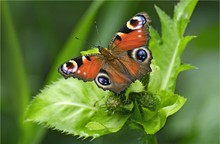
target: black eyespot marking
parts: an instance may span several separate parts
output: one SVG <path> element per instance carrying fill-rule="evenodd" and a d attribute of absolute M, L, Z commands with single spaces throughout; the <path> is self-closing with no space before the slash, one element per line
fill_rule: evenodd
<path fill-rule="evenodd" d="M 110 86 L 112 84 L 107 72 L 103 69 L 100 69 L 100 71 L 95 80 L 95 81 L 97 84 L 99 86 L 103 88 L 105 87 L 106 88 Z"/>
<path fill-rule="evenodd" d="M 145 50 L 141 49 L 139 49 L 138 51 L 137 49 L 136 56 L 137 60 L 141 62 L 145 61 L 147 57 L 147 52 Z"/>
<path fill-rule="evenodd" d="M 120 32 L 128 34 L 129 33 L 133 31 L 133 30 L 128 28 L 127 25 L 125 25 L 118 31 Z"/>
<path fill-rule="evenodd" d="M 127 55 L 132 59 L 138 62 L 145 63 L 148 58 L 149 58 L 150 54 L 149 49 L 148 51 L 147 47 L 138 47 L 140 48 L 136 48 L 132 50 L 127 51 Z"/>
<path fill-rule="evenodd" d="M 100 68 L 100 73 L 109 74 L 105 71 L 107 70 L 101 69 Z"/>
<path fill-rule="evenodd" d="M 131 25 L 135 25 L 136 22 L 137 24 L 137 20 L 131 19 L 130 22 Z"/>
<path fill-rule="evenodd" d="M 142 15 L 136 15 L 140 17 L 144 25 L 147 21 L 146 18 Z"/>
<path fill-rule="evenodd" d="M 129 57 L 133 59 L 132 54 L 133 50 L 128 50 L 130 51 L 127 51 Z"/>
<path fill-rule="evenodd" d="M 85 56 L 86 59 L 90 61 L 91 61 L 90 57 L 89 56 Z"/>
<path fill-rule="evenodd" d="M 72 73 L 75 73 L 78 68 L 78 67 L 77 63 L 73 60 L 71 60 L 63 64 L 59 67 L 59 72 L 62 74 L 68 75 Z"/>
<path fill-rule="evenodd" d="M 66 62 L 66 67 L 70 69 L 70 68 L 74 68 L 75 67 L 73 63 L 71 62 Z"/>
<path fill-rule="evenodd" d="M 120 41 L 122 40 L 120 36 L 118 35 L 116 35 L 116 39 Z"/>
<path fill-rule="evenodd" d="M 98 77 L 98 82 L 102 85 L 107 86 L 105 85 L 110 85 L 111 84 L 108 78 L 103 75 Z"/>
<path fill-rule="evenodd" d="M 82 57 L 78 57 L 71 60 L 75 61 L 77 64 L 79 68 L 83 63 Z"/>

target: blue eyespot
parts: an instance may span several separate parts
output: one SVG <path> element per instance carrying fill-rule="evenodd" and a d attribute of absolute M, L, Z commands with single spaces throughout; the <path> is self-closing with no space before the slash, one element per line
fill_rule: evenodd
<path fill-rule="evenodd" d="M 147 52 L 145 50 L 141 49 L 139 49 L 138 51 L 137 49 L 136 56 L 137 60 L 141 62 L 145 61 L 147 57 Z"/>
<path fill-rule="evenodd" d="M 105 85 L 110 85 L 111 84 L 108 78 L 104 76 L 99 76 L 98 78 L 98 82 L 101 84 L 107 86 Z"/>
<path fill-rule="evenodd" d="M 143 24 L 147 23 L 146 22 L 146 21 L 145 17 L 141 16 L 140 17 L 140 18 Z"/>

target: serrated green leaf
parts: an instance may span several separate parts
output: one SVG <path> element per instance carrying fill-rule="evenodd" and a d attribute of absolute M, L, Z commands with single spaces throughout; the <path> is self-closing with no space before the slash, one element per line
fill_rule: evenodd
<path fill-rule="evenodd" d="M 161 41 L 160 35 L 159 35 L 158 31 L 157 31 L 151 26 L 149 26 L 150 35 L 151 37 L 151 42 L 150 40 L 152 46 L 154 43 L 155 42 L 156 43 L 160 43 Z M 153 46 L 149 48 L 152 49 L 150 48 L 154 49 L 154 46 Z M 156 44 L 154 45 L 157 46 Z M 152 40 L 153 38 L 153 42 Z"/>
<path fill-rule="evenodd" d="M 163 42 L 163 43 L 167 43 L 166 45 L 172 45 L 172 42 L 173 44 L 176 40 L 177 42 L 178 37 L 174 37 L 176 36 L 175 32 L 176 33 L 175 29 L 173 28 L 175 28 L 175 24 L 171 18 L 162 10 L 159 7 L 155 6 L 155 8 L 160 19 L 161 25 L 161 38 Z M 168 40 L 170 41 L 165 41 Z M 163 45 L 165 46 L 165 44 Z M 166 50 L 165 48 L 164 50 Z M 171 38 L 173 39 L 170 39 Z"/>
<path fill-rule="evenodd" d="M 179 55 L 181 56 L 187 44 L 194 38 L 196 38 L 196 36 L 184 36 L 186 37 L 182 37 L 180 43 L 179 47 L 178 54 Z"/>
<path fill-rule="evenodd" d="M 192 69 L 196 69 L 198 68 L 189 64 L 183 64 L 179 67 L 178 72 L 179 72 Z"/>
<path fill-rule="evenodd" d="M 156 48 L 152 48 L 153 57 L 158 65 L 160 67 L 162 80 L 161 84 L 160 89 L 165 90 L 172 90 L 170 86 L 174 84 L 174 81 L 170 81 L 170 79 L 173 79 L 173 71 L 178 68 L 179 64 L 180 64 L 180 60 L 179 56 L 177 56 L 178 51 L 178 47 L 180 42 L 178 39 L 177 34 L 175 30 L 175 26 L 171 18 L 160 9 L 161 8 L 155 7 L 159 16 L 161 21 L 162 33 L 161 43 L 154 42 L 156 46 Z M 154 41 L 154 39 L 151 40 Z"/>
<path fill-rule="evenodd" d="M 91 121 L 92 117 L 95 115 L 98 110 L 95 106 L 95 103 L 103 97 L 111 94 L 111 92 L 102 90 L 97 87 L 95 83 L 91 82 L 84 82 L 80 80 L 70 78 L 66 80 L 65 79 L 61 79 L 47 87 L 38 95 L 36 97 L 32 102 L 27 111 L 26 116 L 26 120 L 44 124 L 45 125 L 65 132 L 71 134 L 78 135 L 82 137 L 86 137 L 90 136 L 93 137 L 97 137 L 101 135 L 95 131 L 92 131 L 86 128 L 87 123 Z"/>
<path fill-rule="evenodd" d="M 109 133 L 116 132 L 121 129 L 121 128 L 130 116 L 130 114 L 125 114 L 123 115 L 115 113 L 110 113 L 101 109 L 103 110 L 99 110 L 92 119 L 86 126 L 87 127 L 91 130 L 98 130 L 97 128 L 99 128 L 99 132 L 97 132 L 101 135 L 103 135 Z M 101 127 L 102 126 L 104 127 Z"/>
<path fill-rule="evenodd" d="M 188 36 L 184 37 L 183 35 L 188 21 L 184 21 L 184 19 L 188 19 L 189 20 L 196 3 L 195 0 L 191 0 L 194 2 L 189 2 L 188 4 L 193 3 L 194 6 L 188 6 L 185 1 L 181 1 L 178 5 L 175 10 L 175 12 L 178 12 L 178 16 L 176 13 L 173 20 L 163 11 L 158 7 L 156 5 L 155 8 L 159 16 L 161 23 L 161 38 L 159 38 L 159 34 L 152 28 L 150 28 L 151 38 L 150 44 L 149 44 L 156 64 L 159 66 L 160 70 L 160 76 L 156 76 L 162 78 L 160 87 L 158 88 L 162 90 L 173 91 L 174 91 L 176 83 L 176 80 L 179 68 L 181 65 L 181 55 L 187 44 L 192 38 L 195 38 L 192 36 Z M 177 25 L 181 25 L 183 31 L 180 36 L 179 30 L 179 26 Z M 187 14 L 187 18 L 185 18 L 186 16 Z M 156 91 L 159 89 L 154 90 Z M 150 84 L 149 87 L 151 87 Z"/>
<path fill-rule="evenodd" d="M 197 0 L 181 0 L 181 2 L 175 7 L 174 11 L 174 15 L 173 19 L 177 25 L 177 28 L 179 37 L 183 36 L 185 30 L 187 25 L 190 20 L 190 18 L 195 7 L 198 2 Z"/>
<path fill-rule="evenodd" d="M 197 69 L 197 67 L 187 64 L 181 64 L 177 71 L 176 72 L 175 76 L 176 75 L 175 77 L 177 77 L 179 73 L 186 70 Z"/>

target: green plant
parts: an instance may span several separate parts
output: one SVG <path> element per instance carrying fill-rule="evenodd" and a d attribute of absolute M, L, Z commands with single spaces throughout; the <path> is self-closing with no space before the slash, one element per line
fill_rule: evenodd
<path fill-rule="evenodd" d="M 174 93 L 177 75 L 182 71 L 194 68 L 194 67 L 186 64 L 182 64 L 180 58 L 186 45 L 195 36 L 183 36 L 186 26 L 197 3 L 197 0 L 191 0 L 189 1 L 182 1 L 175 7 L 173 19 L 166 15 L 161 9 L 156 6 L 155 7 L 161 22 L 162 36 L 160 37 L 156 30 L 150 27 L 150 32 L 151 38 L 149 46 L 152 52 L 154 58 L 151 66 L 153 70 L 150 74 L 145 76 L 141 81 L 137 81 L 130 86 L 125 93 L 117 95 L 111 92 L 100 89 L 92 82 L 88 82 L 86 83 L 79 80 L 70 78 L 66 80 L 60 79 L 46 87 L 40 94 L 35 97 L 28 109 L 26 115 L 26 120 L 36 122 L 70 134 L 85 138 L 89 137 L 96 138 L 111 133 L 119 131 L 126 122 L 132 128 L 143 130 L 146 134 L 144 140 L 147 143 L 156 143 L 156 140 L 151 137 L 165 125 L 167 117 L 175 113 L 182 107 L 186 100 L 185 98 Z M 56 79 L 55 72 L 52 72 L 49 80 Z M 66 55 L 70 46 L 67 47 L 61 55 Z M 92 17 L 86 25 L 93 21 Z M 59 63 L 61 59 L 58 59 L 59 62 L 55 62 L 55 66 Z M 92 15 L 92 10 L 86 14 Z"/>

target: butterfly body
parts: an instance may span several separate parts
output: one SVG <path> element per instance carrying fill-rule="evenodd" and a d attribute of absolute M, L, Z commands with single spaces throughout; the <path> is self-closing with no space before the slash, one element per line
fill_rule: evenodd
<path fill-rule="evenodd" d="M 149 38 L 148 26 L 150 21 L 146 13 L 139 13 L 130 19 L 119 31 L 112 39 L 108 46 L 108 48 L 98 47 L 99 51 L 99 54 L 93 54 L 75 58 L 68 61 L 63 64 L 59 67 L 59 72 L 66 78 L 70 77 L 74 77 L 86 81 L 90 81 L 94 80 L 99 87 L 105 90 L 110 90 L 119 93 L 124 90 L 134 81 L 143 77 L 146 73 L 151 71 L 150 65 L 152 57 L 150 51 L 147 46 Z"/>

